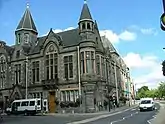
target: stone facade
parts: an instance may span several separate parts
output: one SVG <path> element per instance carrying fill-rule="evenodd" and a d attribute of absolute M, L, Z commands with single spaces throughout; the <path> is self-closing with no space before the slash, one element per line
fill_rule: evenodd
<path fill-rule="evenodd" d="M 84 4 L 78 24 L 78 27 L 75 29 L 63 32 L 58 33 L 54 33 L 51 28 L 49 32 L 46 36 L 39 37 L 38 32 L 33 21 L 29 8 L 27 8 L 15 32 L 16 39 L 15 41 L 15 45 L 9 46 L 4 42 L 0 40 L 0 70 L 1 74 L 0 81 L 0 90 L 2 98 L 4 108 L 11 102 L 16 99 L 26 98 L 26 94 L 28 98 L 39 98 L 41 97 L 49 100 L 49 93 L 53 91 L 55 92 L 55 97 L 60 103 L 66 101 L 70 101 L 74 102 L 80 97 L 82 101 L 81 107 L 83 112 L 91 112 L 96 111 L 99 105 L 103 105 L 106 99 L 106 95 L 112 95 L 115 93 L 116 83 L 118 88 L 119 96 L 121 95 L 124 85 L 124 78 L 123 78 L 126 74 L 126 66 L 118 53 L 109 41 L 104 37 L 100 36 L 96 21 L 94 22 L 92 18 L 87 4 Z M 81 84 L 81 92 L 79 95 L 79 80 Z M 28 94 L 25 93 L 26 85 L 27 83 Z M 80 69 L 78 71 L 78 65 L 80 65 Z M 79 54 L 80 58 L 78 61 L 78 55 Z M 79 78 L 79 71 L 80 71 L 80 79 Z"/>

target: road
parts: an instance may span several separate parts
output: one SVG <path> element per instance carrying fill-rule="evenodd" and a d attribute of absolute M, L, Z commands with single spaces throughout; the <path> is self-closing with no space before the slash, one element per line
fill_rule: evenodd
<path fill-rule="evenodd" d="M 150 121 L 150 120 L 154 118 L 160 108 L 160 107 L 157 103 L 156 105 L 156 109 L 155 111 L 151 111 L 141 112 L 137 109 L 139 108 L 132 109 L 128 111 L 118 114 L 117 114 L 113 116 L 108 117 L 103 119 L 101 119 L 91 122 L 85 123 L 88 124 L 151 124 Z"/>
<path fill-rule="evenodd" d="M 67 116 L 20 116 L 4 116 L 4 118 L 2 122 L 2 124 L 27 124 L 31 123 L 38 124 L 48 124 L 46 123 L 53 124 L 72 124 L 77 124 L 81 122 L 81 123 L 86 120 L 87 120 L 87 123 L 84 124 L 150 124 L 146 122 L 151 119 L 157 113 L 157 109 L 156 111 L 143 112 L 139 112 L 138 108 L 133 108 L 135 109 L 132 109 L 125 111 L 118 112 L 117 114 L 112 113 L 110 114 L 105 115 L 110 117 L 105 117 L 103 118 L 100 116 L 102 115 L 96 116 L 81 116 L 77 115 Z M 159 105 L 157 103 L 156 107 L 159 109 Z M 101 117 L 102 119 L 95 120 L 99 117 Z M 96 121 L 91 122 L 91 119 L 93 119 Z M 72 123 L 75 122 L 77 123 Z"/>

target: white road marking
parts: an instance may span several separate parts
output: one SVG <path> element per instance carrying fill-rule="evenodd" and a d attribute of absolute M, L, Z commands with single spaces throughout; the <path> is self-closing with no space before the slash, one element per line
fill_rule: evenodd
<path fill-rule="evenodd" d="M 123 121 L 128 118 L 132 117 L 134 115 L 139 113 L 137 112 L 133 113 L 131 115 L 123 117 L 124 118 L 114 121 L 110 122 L 110 124 L 112 124 Z"/>
<path fill-rule="evenodd" d="M 104 115 L 100 115 L 100 116 L 87 119 L 79 121 L 71 122 L 66 124 L 79 124 L 88 123 L 89 122 L 98 120 L 104 118 L 108 117 L 122 113 L 123 113 L 137 107 L 136 105 L 135 107 L 123 110 L 123 111 L 116 112 L 111 114 Z"/>
<path fill-rule="evenodd" d="M 152 124 L 151 123 L 148 119 L 147 123 L 148 121 L 148 124 Z"/>
<path fill-rule="evenodd" d="M 119 119 L 121 120 L 117 120 L 110 123 L 111 124 L 112 124 L 123 121 L 123 119 Z"/>
<path fill-rule="evenodd" d="M 150 124 L 151 124 L 151 123 L 156 117 L 156 115 L 153 115 L 151 119 L 146 121 L 148 122 L 146 123 Z"/>
<path fill-rule="evenodd" d="M 135 111 L 137 109 L 133 109 L 130 111 Z"/>

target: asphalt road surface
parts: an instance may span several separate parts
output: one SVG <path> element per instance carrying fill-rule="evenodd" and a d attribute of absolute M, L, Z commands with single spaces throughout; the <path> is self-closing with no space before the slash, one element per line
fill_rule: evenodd
<path fill-rule="evenodd" d="M 151 124 L 151 122 L 150 122 L 155 116 L 158 112 L 158 111 L 160 108 L 159 104 L 156 104 L 156 110 L 152 111 L 149 111 L 141 112 L 137 109 L 139 108 L 135 108 L 125 112 L 118 114 L 102 119 L 100 119 L 96 121 L 85 123 L 88 124 Z"/>
<path fill-rule="evenodd" d="M 69 116 L 27 116 L 19 115 L 17 116 L 12 115 L 8 116 L 4 116 L 3 118 L 3 121 L 0 122 L 0 124 L 65 124 L 75 121 L 85 120 L 84 119 L 95 117 L 91 115 L 92 116 L 87 115 L 89 116 L 78 116 L 80 115 L 73 116 L 75 115 Z"/>
<path fill-rule="evenodd" d="M 83 121 L 90 118 L 96 118 L 96 116 L 75 116 L 77 115 L 73 116 L 23 116 L 19 115 L 21 116 L 4 116 L 3 120 L 0 124 L 48 124 L 65 124 L 69 123 L 72 124 L 72 122 Z M 131 109 L 127 111 L 119 113 L 120 114 L 112 115 L 110 116 L 102 119 L 98 119 L 98 120 L 86 123 L 84 124 L 150 124 L 149 121 L 149 120 L 153 118 L 159 109 L 160 107 L 157 103 L 156 106 L 157 110 L 153 111 L 143 112 L 139 112 L 138 108 Z"/>

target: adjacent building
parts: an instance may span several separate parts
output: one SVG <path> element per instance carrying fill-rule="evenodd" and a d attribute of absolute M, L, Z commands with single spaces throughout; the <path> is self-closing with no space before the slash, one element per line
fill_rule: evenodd
<path fill-rule="evenodd" d="M 1 104 L 4 108 L 15 99 L 32 98 L 42 98 L 48 100 L 49 112 L 55 112 L 59 103 L 70 102 L 76 102 L 80 99 L 81 108 L 83 112 L 87 112 L 96 111 L 98 106 L 103 104 L 106 99 L 106 95 L 118 95 L 118 99 L 123 92 L 125 84 L 124 80 L 127 72 L 127 68 L 124 62 L 118 53 L 109 41 L 107 41 L 106 37 L 101 37 L 99 33 L 99 29 L 96 21 L 92 17 L 87 4 L 84 3 L 78 23 L 77 28 L 55 34 L 51 28 L 47 35 L 43 36 L 38 36 L 38 31 L 33 20 L 29 7 L 27 7 L 24 14 L 15 31 L 15 45 L 11 46 L 7 45 L 5 41 L 0 41 L 0 94 Z"/>

